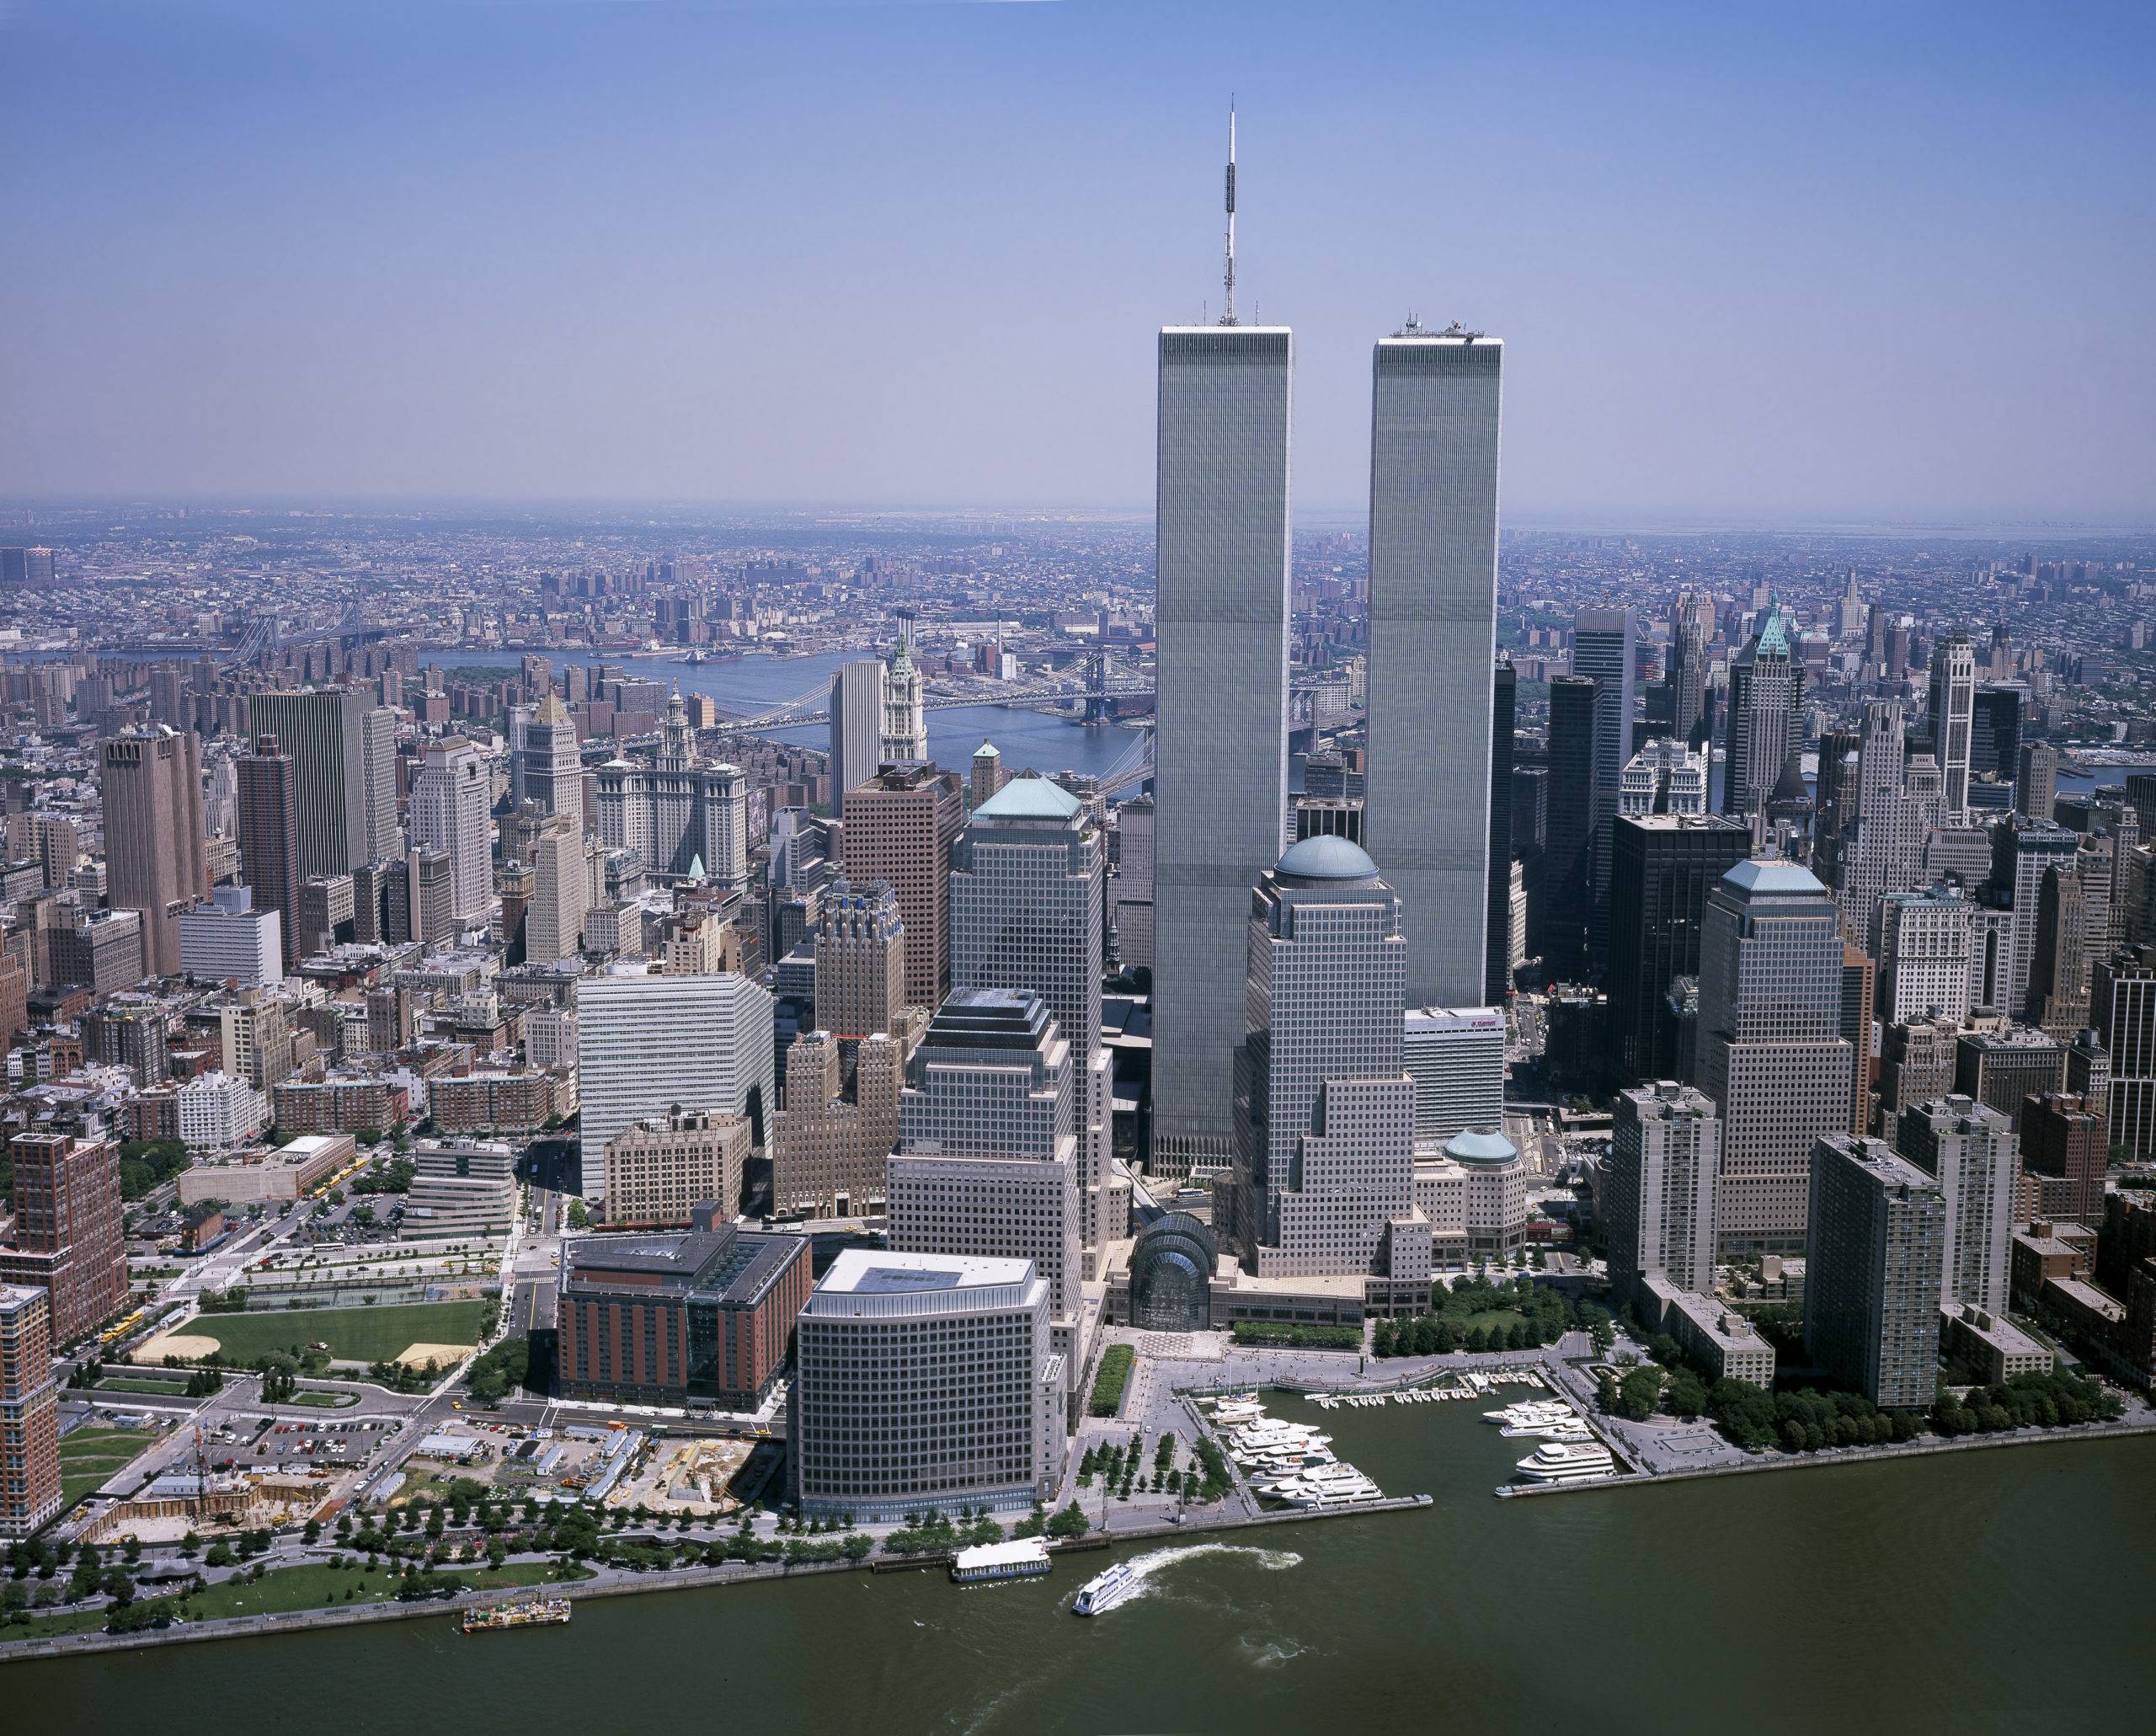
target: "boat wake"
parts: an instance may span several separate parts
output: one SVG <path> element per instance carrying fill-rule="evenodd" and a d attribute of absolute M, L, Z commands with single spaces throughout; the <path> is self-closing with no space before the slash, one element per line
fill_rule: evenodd
<path fill-rule="evenodd" d="M 1234 1556 L 1251 1557 L 1267 1572 L 1285 1571 L 1300 1564 L 1303 1557 L 1295 1552 L 1222 1542 L 1209 1542 L 1158 1549 L 1132 1558 L 1129 1564 L 1133 1577 L 1140 1583 L 1122 1601 L 1132 1600 L 1154 1594 L 1156 1578 L 1168 1568 L 1185 1561 L 1205 1556 Z"/>

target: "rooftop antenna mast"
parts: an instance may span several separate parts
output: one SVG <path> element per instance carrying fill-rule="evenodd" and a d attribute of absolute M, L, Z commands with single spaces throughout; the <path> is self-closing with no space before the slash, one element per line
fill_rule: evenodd
<path fill-rule="evenodd" d="M 1225 170 L 1225 201 L 1226 221 L 1224 279 L 1224 311 L 1219 323 L 1229 328 L 1238 324 L 1235 306 L 1235 120 L 1234 102 L 1231 95 L 1229 155 Z"/>

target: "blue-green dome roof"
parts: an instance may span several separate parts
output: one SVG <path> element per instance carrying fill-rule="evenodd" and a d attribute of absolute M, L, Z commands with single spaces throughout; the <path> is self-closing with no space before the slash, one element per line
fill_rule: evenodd
<path fill-rule="evenodd" d="M 1447 1157 L 1460 1163 L 1490 1167 L 1502 1167 L 1518 1159 L 1518 1148 L 1500 1132 L 1467 1130 L 1454 1135 L 1444 1148 Z"/>
<path fill-rule="evenodd" d="M 1376 879 L 1380 871 L 1369 854 L 1350 839 L 1335 835 L 1315 835 L 1294 843 L 1278 860 L 1277 873 L 1304 880 L 1349 881 Z"/>

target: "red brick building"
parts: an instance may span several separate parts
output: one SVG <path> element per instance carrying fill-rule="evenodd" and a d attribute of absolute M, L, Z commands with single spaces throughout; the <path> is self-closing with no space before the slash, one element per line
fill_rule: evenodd
<path fill-rule="evenodd" d="M 2022 1108 L 2020 1140 L 2024 1170 L 2039 1178 L 2040 1207 L 2045 1215 L 2064 1217 L 2089 1226 L 2101 1225 L 2104 1217 L 2109 1139 L 2105 1118 L 2083 1097 L 2061 1093 L 2043 1093 L 2028 1097 Z"/>
<path fill-rule="evenodd" d="M 62 1483 L 59 1464 L 56 1384 L 51 1370 L 48 1301 L 45 1291 L 37 1286 L 0 1284 L 0 1537 L 25 1537 L 51 1520 L 62 1508 Z"/>
<path fill-rule="evenodd" d="M 0 1249 L 0 1283 L 37 1285 L 47 1290 L 50 1305 L 49 1329 L 54 1343 L 65 1346 L 86 1334 L 120 1308 L 128 1295 L 117 1146 L 108 1139 L 82 1140 L 65 1134 L 22 1134 L 13 1140 L 16 1220 L 13 1246 Z"/>
<path fill-rule="evenodd" d="M 627 1402 L 709 1406 L 728 1412 L 754 1410 L 791 1355 L 796 1320 L 813 1287 L 812 1262 L 805 1237 L 746 1231 L 718 1220 L 713 1208 L 702 1207 L 696 1227 L 685 1232 L 606 1236 L 580 1238 L 563 1266 L 558 1314 L 558 1389 L 563 1396 Z"/>
<path fill-rule="evenodd" d="M 408 1095 L 404 1087 L 375 1079 L 330 1079 L 321 1081 L 286 1081 L 273 1088 L 274 1115 L 277 1127 L 286 1133 L 389 1132 L 408 1119 Z"/>

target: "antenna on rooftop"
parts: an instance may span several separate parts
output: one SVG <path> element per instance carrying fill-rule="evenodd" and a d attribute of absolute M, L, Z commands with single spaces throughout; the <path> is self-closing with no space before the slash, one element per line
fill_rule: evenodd
<path fill-rule="evenodd" d="M 1231 94 L 1229 150 L 1225 183 L 1225 206 L 1226 219 L 1224 278 L 1224 311 L 1219 324 L 1231 327 L 1238 324 L 1235 310 L 1235 118 L 1234 101 Z"/>

